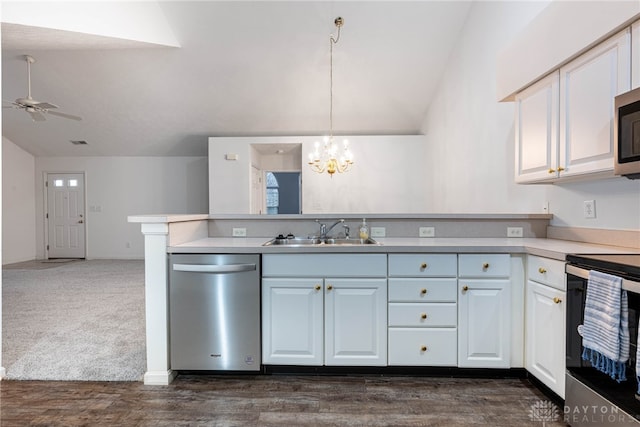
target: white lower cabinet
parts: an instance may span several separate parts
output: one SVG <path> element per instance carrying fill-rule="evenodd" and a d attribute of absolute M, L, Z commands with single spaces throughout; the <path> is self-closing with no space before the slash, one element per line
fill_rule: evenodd
<path fill-rule="evenodd" d="M 262 349 L 263 363 L 276 364 L 311 365 L 323 365 L 324 302 L 322 288 L 317 289 L 323 279 L 303 278 L 262 278 Z"/>
<path fill-rule="evenodd" d="M 510 368 L 511 312 L 510 278 L 510 256 L 506 254 L 459 255 L 459 273 L 458 286 L 459 290 L 458 309 L 458 366 L 472 368 Z"/>
<path fill-rule="evenodd" d="M 563 262 L 534 256 L 528 256 L 528 279 L 526 287 L 525 359 L 525 366 L 528 371 L 562 398 L 565 398 L 565 356 L 566 352 L 565 335 L 566 323 L 565 302 L 566 292 Z"/>
<path fill-rule="evenodd" d="M 457 366 L 457 312 L 456 297 L 457 254 L 390 254 L 389 259 L 389 365 L 402 366 Z"/>
<path fill-rule="evenodd" d="M 387 273 L 386 254 L 297 254 L 287 255 L 263 255 L 262 304 L 262 355 L 264 364 L 301 365 L 368 366 L 383 366 L 387 364 Z"/>
<path fill-rule="evenodd" d="M 387 364 L 387 339 L 386 335 L 387 321 L 387 283 L 386 279 L 335 279 L 325 279 L 325 332 L 324 336 L 325 354 L 325 364 L 337 366 L 383 366 Z"/>

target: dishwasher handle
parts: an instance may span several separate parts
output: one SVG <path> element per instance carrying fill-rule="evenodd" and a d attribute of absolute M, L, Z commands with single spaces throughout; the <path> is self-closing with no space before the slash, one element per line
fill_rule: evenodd
<path fill-rule="evenodd" d="M 224 264 L 220 265 L 210 264 L 173 264 L 173 270 L 176 271 L 188 272 L 205 273 L 215 273 L 219 274 L 252 271 L 256 270 L 256 263 L 249 263 L 247 264 Z"/>

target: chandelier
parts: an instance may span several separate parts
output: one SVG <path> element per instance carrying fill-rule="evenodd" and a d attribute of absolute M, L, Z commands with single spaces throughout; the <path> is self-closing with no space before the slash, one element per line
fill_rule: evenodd
<path fill-rule="evenodd" d="M 341 148 L 334 140 L 333 133 L 333 45 L 339 41 L 340 35 L 340 30 L 344 23 L 343 18 L 337 17 L 334 22 L 337 29 L 337 35 L 335 39 L 333 34 L 330 35 L 330 88 L 329 135 L 324 137 L 322 146 L 318 141 L 315 142 L 313 151 L 308 154 L 309 159 L 308 163 L 313 171 L 319 173 L 327 172 L 332 177 L 335 172 L 343 173 L 349 170 L 353 164 L 353 155 L 350 149 L 348 140 L 343 140 Z"/>

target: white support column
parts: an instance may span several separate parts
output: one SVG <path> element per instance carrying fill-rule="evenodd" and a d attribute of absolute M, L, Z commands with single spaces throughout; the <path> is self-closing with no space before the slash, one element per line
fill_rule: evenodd
<path fill-rule="evenodd" d="M 143 223 L 141 227 L 142 232 L 145 236 L 145 301 L 146 323 L 146 346 L 147 370 L 144 376 L 144 384 L 151 385 L 166 385 L 172 382 L 176 375 L 171 369 L 169 340 L 168 271 L 167 249 L 169 228 L 168 223 Z"/>

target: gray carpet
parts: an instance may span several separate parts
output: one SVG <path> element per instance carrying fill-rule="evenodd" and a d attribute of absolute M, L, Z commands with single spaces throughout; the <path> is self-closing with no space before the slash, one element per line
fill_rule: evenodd
<path fill-rule="evenodd" d="M 137 381 L 142 379 L 146 363 L 145 356 L 144 261 L 91 260 L 53 264 L 54 268 L 40 269 L 3 269 L 2 274 L 2 328 L 3 362 L 7 379 L 28 380 Z"/>

